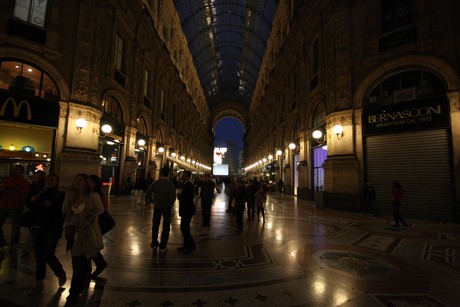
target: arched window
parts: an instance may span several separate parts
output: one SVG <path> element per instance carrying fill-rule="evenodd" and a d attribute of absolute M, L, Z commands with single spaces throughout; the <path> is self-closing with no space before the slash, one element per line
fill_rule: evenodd
<path fill-rule="evenodd" d="M 118 102 L 115 98 L 111 96 L 107 96 L 104 100 L 102 104 L 104 113 L 104 116 L 106 116 L 115 121 L 118 123 L 123 124 L 123 117 L 122 110 Z"/>
<path fill-rule="evenodd" d="M 363 107 L 368 108 L 376 107 L 396 103 L 420 99 L 436 96 L 445 95 L 447 87 L 443 80 L 434 73 L 424 70 L 408 70 L 398 70 L 389 75 L 387 75 L 377 82 L 371 89 L 364 102 Z"/>
<path fill-rule="evenodd" d="M 148 135 L 148 128 L 146 120 L 142 117 L 139 118 L 138 127 L 138 133 L 139 133 L 143 135 Z"/>
<path fill-rule="evenodd" d="M 313 128 L 317 128 L 325 124 L 326 110 L 324 103 L 320 103 L 316 108 L 313 116 L 312 125 Z"/>
<path fill-rule="evenodd" d="M 0 60 L 0 90 L 6 90 L 20 94 L 38 97 L 52 101 L 58 101 L 60 96 L 57 85 L 46 72 L 39 68 L 21 61 L 9 60 Z"/>

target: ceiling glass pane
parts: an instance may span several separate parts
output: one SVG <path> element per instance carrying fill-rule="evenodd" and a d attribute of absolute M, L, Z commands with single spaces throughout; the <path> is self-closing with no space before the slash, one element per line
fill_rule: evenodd
<path fill-rule="evenodd" d="M 180 17 L 183 30 L 188 41 L 188 45 L 208 102 L 210 106 L 223 100 L 236 99 L 249 105 L 251 100 L 266 47 L 267 41 L 271 31 L 274 16 L 278 7 L 278 0 L 197 0 L 191 1 L 175 0 L 174 3 Z"/>

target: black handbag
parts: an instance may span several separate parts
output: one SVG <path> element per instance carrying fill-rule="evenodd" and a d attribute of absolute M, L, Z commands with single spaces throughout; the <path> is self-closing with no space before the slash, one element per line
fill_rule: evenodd
<path fill-rule="evenodd" d="M 21 227 L 25 227 L 29 228 L 33 226 L 34 220 L 34 215 L 32 211 L 33 210 L 29 210 L 23 213 L 22 214 L 19 220 L 19 226 Z"/>
<path fill-rule="evenodd" d="M 115 226 L 116 222 L 108 211 L 104 211 L 103 213 L 98 216 L 98 220 L 102 235 L 108 232 Z"/>

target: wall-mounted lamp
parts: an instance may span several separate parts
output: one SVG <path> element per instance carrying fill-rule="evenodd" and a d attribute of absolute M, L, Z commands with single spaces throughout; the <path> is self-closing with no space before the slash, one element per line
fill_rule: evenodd
<path fill-rule="evenodd" d="M 333 126 L 332 130 L 334 134 L 336 134 L 338 140 L 340 140 L 343 136 L 343 129 L 342 125 L 338 124 L 338 125 Z"/>
<path fill-rule="evenodd" d="M 108 124 L 104 124 L 101 128 L 101 131 L 104 133 L 110 133 L 112 131 L 112 127 Z"/>
<path fill-rule="evenodd" d="M 171 157 L 175 158 L 177 155 L 175 152 L 171 152 L 170 156 L 171 154 Z"/>
<path fill-rule="evenodd" d="M 264 157 L 262 160 L 263 163 L 266 163 L 267 162 L 267 158 Z"/>
<path fill-rule="evenodd" d="M 181 161 L 185 161 L 185 156 L 184 155 L 180 155 L 180 159 Z"/>
<path fill-rule="evenodd" d="M 277 156 L 281 156 L 283 154 L 282 150 L 277 150 L 276 153 Z"/>
<path fill-rule="evenodd" d="M 143 139 L 139 139 L 137 142 L 138 145 L 140 146 L 144 146 L 146 143 L 147 142 Z"/>
<path fill-rule="evenodd" d="M 164 147 L 160 145 L 160 147 L 158 147 L 158 151 L 159 153 L 163 153 L 165 151 Z"/>
<path fill-rule="evenodd" d="M 268 155 L 268 160 L 272 161 L 271 160 L 273 159 L 273 155 L 271 154 Z"/>
<path fill-rule="evenodd" d="M 296 149 L 296 144 L 295 143 L 291 143 L 288 145 L 289 149 L 293 150 Z"/>
<path fill-rule="evenodd" d="M 324 133 L 320 130 L 314 130 L 312 134 L 313 138 L 315 138 L 318 143 L 321 144 L 325 143 L 328 137 L 328 134 L 326 133 L 322 134 Z M 332 131 L 336 136 L 339 141 L 343 136 L 343 129 L 342 125 L 338 124 L 339 125 L 335 125 L 332 129 Z"/>
<path fill-rule="evenodd" d="M 76 120 L 76 126 L 79 133 L 80 134 L 81 134 L 81 130 L 87 126 L 87 121 L 85 119 L 81 118 L 80 118 Z"/>

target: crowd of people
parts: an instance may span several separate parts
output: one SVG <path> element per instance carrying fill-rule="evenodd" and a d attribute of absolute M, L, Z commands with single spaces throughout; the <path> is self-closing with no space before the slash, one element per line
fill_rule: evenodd
<path fill-rule="evenodd" d="M 67 275 L 55 252 L 57 244 L 63 234 L 66 240 L 66 251 L 70 253 L 72 265 L 72 277 L 67 304 L 71 305 L 76 303 L 83 291 L 89 287 L 90 280 L 98 277 L 108 265 L 101 252 L 104 247 L 102 235 L 111 229 L 102 226 L 102 218 L 111 210 L 108 195 L 102 191 L 102 182 L 99 176 L 80 173 L 75 176 L 70 187 L 63 191 L 59 188 L 59 178 L 58 174 L 35 171 L 29 179 L 26 178 L 24 166 L 17 164 L 12 167 L 10 176 L 3 178 L 0 184 L 0 247 L 8 246 L 3 230 L 3 225 L 8 218 L 11 223 L 11 239 L 9 245 L 10 249 L 15 249 L 19 245 L 21 227 L 26 227 L 29 235 L 22 253 L 23 257 L 33 252 L 36 262 L 35 283 L 32 288 L 35 292 L 43 290 L 47 264 L 57 278 L 60 288 L 67 282 Z M 223 179 L 206 174 L 193 178 L 190 171 L 184 170 L 176 178 L 168 167 L 162 167 L 159 179 L 146 178 L 147 184 L 135 186 L 135 198 L 138 205 L 143 197 L 146 206 L 153 204 L 152 231 L 151 247 L 153 252 L 166 253 L 170 231 L 172 208 L 177 199 L 179 203 L 180 228 L 184 242 L 177 250 L 184 254 L 190 254 L 196 248 L 190 227 L 191 221 L 196 212 L 196 206 L 201 206 L 202 227 L 211 227 L 212 207 L 216 194 L 224 188 L 228 198 L 227 212 L 235 218 L 238 233 L 243 231 L 244 210 L 247 214 L 247 222 L 256 220 L 265 223 L 265 205 L 267 198 L 267 182 L 253 178 L 241 178 L 230 176 Z M 405 191 L 398 182 L 393 182 L 391 190 L 395 227 L 409 227 L 399 211 Z M 377 196 L 372 183 L 369 179 L 362 188 L 363 212 L 377 215 L 373 203 Z M 283 189 L 282 181 L 277 184 L 279 192 Z M 164 221 L 160 235 L 161 219 Z M 92 261 L 96 269 L 92 272 Z M 145 195 L 139 191 L 145 191 Z"/>
<path fill-rule="evenodd" d="M 0 184 L 0 247 L 8 246 L 3 230 L 4 222 L 9 218 L 11 225 L 11 239 L 9 243 L 9 251 L 16 251 L 19 244 L 21 228 L 25 228 L 29 235 L 23 250 L 20 256 L 27 256 L 33 253 L 35 258 L 35 284 L 30 288 L 34 291 L 39 292 L 43 290 L 47 264 L 57 278 L 59 288 L 67 283 L 67 275 L 60 260 L 55 253 L 57 244 L 64 232 L 66 242 L 66 250 L 71 254 L 72 268 L 72 276 L 67 305 L 76 304 L 83 291 L 89 287 L 90 279 L 94 279 L 108 266 L 100 251 L 104 248 L 102 234 L 98 221 L 99 216 L 109 209 L 108 196 L 102 192 L 102 186 L 100 178 L 96 175 L 90 175 L 82 173 L 76 175 L 70 187 L 64 191 L 60 190 L 58 174 L 52 173 L 47 174 L 40 170 L 35 171 L 28 181 L 25 175 L 25 166 L 17 164 L 12 167 L 10 176 L 3 178 Z M 96 264 L 96 269 L 92 272 L 91 260 Z"/>

